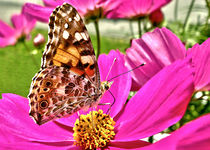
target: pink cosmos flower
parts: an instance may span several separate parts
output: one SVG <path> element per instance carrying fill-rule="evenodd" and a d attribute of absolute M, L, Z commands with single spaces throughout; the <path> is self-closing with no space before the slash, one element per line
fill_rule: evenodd
<path fill-rule="evenodd" d="M 155 150 L 157 149 L 166 150 L 209 150 L 210 146 L 210 135 L 209 137 L 210 128 L 209 123 L 210 125 L 210 114 L 209 114 L 201 117 L 188 123 L 179 129 L 174 132 L 169 136 L 155 143 L 143 148 L 139 148 L 139 150 Z"/>
<path fill-rule="evenodd" d="M 108 0 L 62 0 L 58 1 L 54 0 L 43 0 L 44 6 L 41 6 L 36 4 L 30 3 L 26 3 L 24 6 L 26 13 L 34 17 L 38 20 L 44 22 L 48 22 L 50 14 L 55 8 L 56 7 L 63 4 L 65 2 L 69 3 L 70 4 L 74 7 L 76 8 L 80 15 L 86 18 L 87 19 L 94 19 L 103 17 L 111 10 L 117 5 L 120 3 L 118 1 Z"/>
<path fill-rule="evenodd" d="M 125 56 L 127 67 L 130 69 L 134 68 L 145 61 L 146 65 L 132 72 L 133 83 L 132 90 L 137 90 L 145 84 L 148 80 L 162 69 L 167 66 L 178 60 L 185 59 L 187 55 L 187 57 L 191 57 L 193 65 L 195 68 L 195 75 L 194 77 L 196 90 L 206 90 L 210 89 L 209 87 L 210 83 L 210 72 L 208 68 L 210 65 L 210 58 L 209 60 L 210 53 L 210 49 L 209 47 L 210 43 L 210 39 L 206 40 L 202 45 L 196 45 L 190 49 L 188 56 L 184 45 L 178 37 L 169 30 L 165 28 L 160 29 L 158 28 L 152 32 L 146 33 L 141 37 L 143 38 L 133 40 L 131 47 L 126 50 L 126 58 Z"/>
<path fill-rule="evenodd" d="M 107 18 L 138 18 L 147 16 L 153 12 L 154 11 L 159 9 L 163 6 L 169 3 L 172 0 L 121 0 L 121 2 L 116 8 L 112 10 L 107 14 Z"/>
<path fill-rule="evenodd" d="M 164 68 L 147 82 L 129 101 L 126 105 L 124 105 L 130 90 L 131 84 L 131 79 L 130 74 L 126 74 L 114 79 L 114 82 L 110 89 L 116 100 L 111 109 L 110 115 L 114 120 L 116 122 L 114 130 L 115 136 L 108 144 L 107 142 L 105 148 L 116 149 L 116 148 L 123 149 L 129 148 L 132 149 L 149 145 L 150 143 L 140 140 L 138 140 L 157 133 L 177 122 L 183 116 L 194 89 L 193 82 L 193 73 L 188 59 L 182 61 L 178 61 Z M 82 149 L 80 147 L 73 145 L 74 141 L 73 136 L 75 135 L 73 126 L 76 119 L 78 119 L 78 115 L 73 115 L 67 118 L 63 118 L 38 126 L 29 116 L 29 104 L 28 99 L 14 94 L 3 94 L 0 103 L 0 139 L 1 147 L 6 149 L 13 148 L 22 150 L 30 148 L 31 149 Z M 101 54 L 98 61 L 102 81 L 105 79 L 114 58 L 117 58 L 110 75 L 108 79 L 120 74 L 127 70 L 124 65 L 124 56 L 118 51 L 112 51 L 107 55 Z M 101 100 L 101 103 L 113 102 L 113 97 L 107 91 Z M 99 106 L 105 113 L 109 106 Z"/>
<path fill-rule="evenodd" d="M 28 39 L 30 38 L 30 33 L 33 28 L 34 28 L 35 24 L 36 21 L 33 18 L 32 20 L 27 17 L 27 16 L 22 13 L 23 14 L 16 14 L 11 17 L 11 21 L 13 25 L 13 27 L 12 27 L 0 20 L 0 47 L 4 47 L 9 45 L 13 45 L 17 42 L 19 38 L 23 37 L 27 37 L 25 38 Z"/>

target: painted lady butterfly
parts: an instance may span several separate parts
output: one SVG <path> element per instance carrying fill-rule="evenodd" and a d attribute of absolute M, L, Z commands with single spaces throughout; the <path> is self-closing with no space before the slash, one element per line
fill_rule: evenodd
<path fill-rule="evenodd" d="M 45 50 L 43 54 L 41 69 L 35 76 L 33 79 L 28 97 L 30 100 L 30 116 L 32 116 L 36 123 L 40 125 L 54 119 L 73 114 L 74 113 L 81 109 L 91 107 L 97 104 L 105 91 L 112 85 L 106 81 L 101 83 L 99 71 L 96 59 L 91 41 L 86 28 L 80 16 L 74 7 L 66 3 L 61 6 L 58 6 L 53 12 L 50 17 L 49 22 L 48 42 Z"/>

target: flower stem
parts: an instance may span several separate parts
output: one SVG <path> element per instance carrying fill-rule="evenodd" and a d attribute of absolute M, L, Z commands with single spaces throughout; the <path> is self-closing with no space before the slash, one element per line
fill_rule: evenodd
<path fill-rule="evenodd" d="M 149 142 L 152 143 L 154 142 L 154 140 L 153 136 L 150 136 L 148 139 Z"/>
<path fill-rule="evenodd" d="M 179 0 L 176 0 L 175 2 L 174 15 L 174 20 L 177 21 L 178 13 L 178 4 Z"/>
<path fill-rule="evenodd" d="M 185 19 L 183 27 L 182 34 L 184 34 L 187 23 L 189 19 L 189 17 L 191 13 L 195 0 L 192 0 L 190 6 L 188 10 L 187 15 Z"/>
<path fill-rule="evenodd" d="M 25 40 L 22 42 L 29 55 L 30 55 L 33 62 L 37 69 L 39 68 L 39 66 L 33 54 L 31 54 L 29 48 L 26 43 Z"/>
<path fill-rule="evenodd" d="M 143 26 L 144 32 L 148 32 L 147 24 L 147 20 L 145 18 L 143 21 Z"/>
<path fill-rule="evenodd" d="M 139 33 L 139 37 L 140 39 L 142 35 L 141 24 L 141 19 L 139 17 L 138 22 L 138 29 Z"/>
<path fill-rule="evenodd" d="M 208 26 L 208 22 L 210 18 L 210 0 L 204 0 L 206 1 L 206 5 L 208 10 L 208 15 L 206 19 L 206 29 Z"/>
<path fill-rule="evenodd" d="M 131 35 L 132 38 L 134 38 L 134 33 L 132 24 L 132 20 L 129 20 L 129 24 Z"/>
<path fill-rule="evenodd" d="M 97 52 L 96 57 L 98 58 L 99 55 L 101 51 L 100 52 L 101 47 L 100 49 L 101 46 L 100 43 L 101 45 L 100 40 L 100 35 L 99 26 L 99 22 L 97 18 L 94 22 L 96 32 L 97 42 Z"/>

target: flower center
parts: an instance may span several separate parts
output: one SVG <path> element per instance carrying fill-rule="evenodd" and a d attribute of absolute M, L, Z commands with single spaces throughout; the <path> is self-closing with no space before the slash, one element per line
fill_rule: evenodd
<path fill-rule="evenodd" d="M 75 145 L 83 147 L 86 149 L 95 149 L 105 147 L 110 140 L 114 138 L 115 134 L 113 130 L 114 128 L 115 123 L 111 117 L 110 116 L 110 115 L 105 114 L 104 115 L 102 110 L 97 110 L 99 111 L 91 111 L 89 114 L 85 115 L 81 115 L 79 119 L 76 120 L 74 128 L 73 127 L 74 133 L 73 135 L 75 140 Z"/>

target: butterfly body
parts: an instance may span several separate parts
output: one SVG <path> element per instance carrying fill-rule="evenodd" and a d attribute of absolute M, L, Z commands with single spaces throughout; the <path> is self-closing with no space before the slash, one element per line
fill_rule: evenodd
<path fill-rule="evenodd" d="M 40 125 L 54 119 L 70 115 L 82 109 L 88 108 L 94 105 L 97 105 L 101 97 L 108 88 L 109 86 L 108 81 L 105 88 L 104 84 L 101 85 L 99 70 L 91 41 L 82 19 L 75 8 L 65 2 L 63 5 L 56 8 L 51 15 L 49 23 L 48 43 L 43 54 L 41 69 L 39 73 L 37 73 L 33 79 L 28 97 L 30 101 L 30 116 L 32 116 L 36 123 Z"/>

